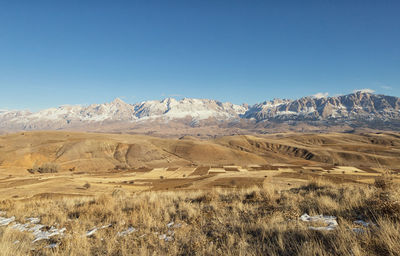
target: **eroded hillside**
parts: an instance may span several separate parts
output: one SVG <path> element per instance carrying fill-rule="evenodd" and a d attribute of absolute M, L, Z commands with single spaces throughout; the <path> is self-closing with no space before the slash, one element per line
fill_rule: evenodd
<path fill-rule="evenodd" d="M 337 133 L 327 134 L 280 134 L 261 136 L 226 136 L 208 140 L 201 140 L 194 137 L 184 137 L 180 139 L 169 139 L 137 135 L 83 133 L 61 132 L 27 132 L 0 136 L 0 165 L 4 168 L 29 168 L 51 162 L 56 163 L 64 170 L 74 169 L 84 171 L 105 171 L 113 169 L 117 166 L 125 168 L 156 167 L 213 166 L 231 165 L 246 166 L 252 165 L 287 164 L 307 166 L 318 164 L 327 166 L 342 165 L 361 167 L 379 167 L 395 169 L 400 168 L 400 135 L 396 133 L 341 134 Z"/>

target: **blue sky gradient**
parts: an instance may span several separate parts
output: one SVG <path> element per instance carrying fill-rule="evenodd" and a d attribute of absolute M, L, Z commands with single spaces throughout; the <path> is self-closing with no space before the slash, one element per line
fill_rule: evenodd
<path fill-rule="evenodd" d="M 221 1 L 39 1 L 21 1 L 0 1 L 0 109 L 28 109 L 35 110 L 66 104 L 86 104 L 107 102 L 118 96 L 130 103 L 173 96 L 180 97 L 210 98 L 239 104 L 245 102 L 251 104 L 274 98 L 296 98 L 322 92 L 332 95 L 349 93 L 356 89 L 370 88 L 381 94 L 400 96 L 400 1 Z"/>

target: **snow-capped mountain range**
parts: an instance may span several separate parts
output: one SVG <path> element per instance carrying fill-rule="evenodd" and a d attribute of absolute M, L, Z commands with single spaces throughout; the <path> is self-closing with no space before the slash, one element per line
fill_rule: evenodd
<path fill-rule="evenodd" d="M 129 104 L 118 98 L 109 103 L 99 104 L 94 104 L 87 106 L 61 106 L 57 108 L 50 108 L 34 113 L 27 111 L 0 111 L 0 129 L 7 130 L 24 130 L 47 129 L 62 129 L 70 127 L 76 127 L 80 125 L 95 124 L 118 122 L 143 122 L 151 120 L 161 119 L 165 121 L 169 121 L 181 119 L 189 117 L 198 120 L 202 120 L 210 118 L 215 118 L 219 120 L 225 120 L 237 118 L 245 113 L 248 108 L 230 103 L 224 103 L 214 100 L 185 98 L 181 100 L 177 100 L 173 98 L 169 98 L 159 101 L 147 101 L 135 104 Z"/>
<path fill-rule="evenodd" d="M 118 98 L 109 103 L 99 104 L 94 104 L 87 106 L 63 106 L 47 109 L 37 112 L 0 110 L 0 130 L 6 131 L 48 129 L 66 129 L 79 127 L 98 126 L 113 123 L 119 124 L 123 123 L 132 125 L 151 121 L 174 122 L 188 118 L 196 121 L 215 120 L 221 122 L 225 121 L 240 120 L 254 121 L 256 123 L 262 122 L 287 121 L 323 121 L 332 120 L 341 121 L 363 120 L 367 121 L 376 120 L 385 121 L 400 120 L 400 98 L 392 96 L 379 95 L 368 92 L 360 91 L 347 95 L 332 97 L 317 97 L 313 96 L 305 97 L 295 100 L 285 100 L 277 99 L 249 106 L 245 104 L 237 105 L 230 103 L 223 103 L 215 100 L 186 98 L 179 100 L 169 98 L 159 101 L 155 100 L 132 104 L 128 104 Z"/>
<path fill-rule="evenodd" d="M 400 119 L 400 98 L 392 96 L 379 95 L 368 92 L 358 91 L 351 94 L 333 97 L 319 97 L 311 96 L 305 97 L 295 100 L 276 100 L 254 105 L 244 115 L 245 118 L 254 118 L 257 120 L 320 120 L 346 120 L 361 119 L 370 120 L 379 119 L 381 120 Z"/>

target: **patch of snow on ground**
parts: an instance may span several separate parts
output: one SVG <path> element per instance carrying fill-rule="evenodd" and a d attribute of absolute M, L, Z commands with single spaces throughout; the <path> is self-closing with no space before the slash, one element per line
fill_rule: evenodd
<path fill-rule="evenodd" d="M 90 230 L 86 232 L 85 236 L 89 237 L 96 233 L 99 230 L 111 227 L 113 225 L 111 224 L 106 224 L 108 225 L 104 225 L 99 228 L 95 227 L 94 227 Z"/>
<path fill-rule="evenodd" d="M 166 241 L 167 242 L 174 240 L 173 239 L 173 237 L 172 236 L 168 236 L 165 234 L 161 234 L 163 235 L 159 235 L 159 239 L 162 240 Z"/>
<path fill-rule="evenodd" d="M 357 220 L 353 222 L 355 224 L 360 226 L 362 227 L 358 227 L 351 229 L 355 232 L 359 234 L 361 234 L 365 233 L 366 230 L 363 228 L 373 227 L 377 225 L 375 224 L 370 222 L 366 222 L 362 220 Z"/>
<path fill-rule="evenodd" d="M 129 227 L 128 229 L 117 233 L 117 235 L 121 237 L 121 236 L 125 236 L 130 234 L 136 231 L 137 230 L 133 227 Z"/>
<path fill-rule="evenodd" d="M 0 226 L 6 226 L 13 222 L 15 219 L 15 217 L 13 216 L 9 218 L 0 217 Z"/>
<path fill-rule="evenodd" d="M 30 224 L 28 223 L 23 224 L 21 223 L 17 223 L 10 227 L 12 228 L 22 232 L 30 230 L 29 229 Z"/>
<path fill-rule="evenodd" d="M 92 228 L 91 230 L 87 231 L 86 236 L 89 237 L 93 235 L 97 232 L 98 228 L 96 227 Z"/>
<path fill-rule="evenodd" d="M 338 226 L 337 219 L 335 216 L 326 216 L 322 215 L 310 216 L 309 215 L 305 213 L 300 218 L 300 220 L 304 222 L 321 223 L 325 224 L 326 226 L 319 227 L 311 226 L 310 225 L 309 229 L 316 230 L 324 230 L 329 231 L 333 230 Z"/>
<path fill-rule="evenodd" d="M 168 229 L 173 228 L 181 228 L 182 227 L 182 223 L 176 223 L 176 224 L 173 222 L 171 222 L 167 224 L 167 228 L 170 228 Z"/>
<path fill-rule="evenodd" d="M 43 248 L 48 248 L 52 249 L 58 247 L 58 244 L 56 243 L 52 243 L 47 246 Z"/>
<path fill-rule="evenodd" d="M 360 225 L 365 227 L 374 226 L 375 226 L 375 224 L 368 222 L 366 222 L 362 220 L 357 220 L 353 222 L 355 223 L 354 224 Z"/>
<path fill-rule="evenodd" d="M 27 220 L 31 223 L 34 224 L 38 224 L 40 222 L 40 218 L 36 218 L 33 217 L 25 219 Z"/>
<path fill-rule="evenodd" d="M 52 227 L 51 227 L 49 231 L 41 231 L 40 229 L 35 232 L 34 233 L 35 238 L 33 242 L 34 243 L 41 240 L 47 240 L 54 236 L 59 235 L 63 235 L 64 231 L 65 233 L 66 228 L 59 229 Z"/>
<path fill-rule="evenodd" d="M 23 223 L 15 222 L 15 224 L 10 228 L 17 230 L 21 232 L 31 232 L 34 236 L 34 238 L 33 243 L 34 243 L 41 240 L 49 240 L 50 238 L 51 237 L 56 236 L 63 235 L 66 229 L 65 228 L 59 229 L 52 227 L 49 230 L 45 231 L 41 230 L 46 226 L 39 224 L 40 220 L 39 218 L 27 218 L 28 223 Z M 15 221 L 15 217 L 13 216 L 9 218 L 0 217 L 0 226 L 5 226 Z"/>
<path fill-rule="evenodd" d="M 112 226 L 112 224 L 106 224 L 108 225 L 104 225 L 99 228 L 102 229 L 108 228 Z"/>

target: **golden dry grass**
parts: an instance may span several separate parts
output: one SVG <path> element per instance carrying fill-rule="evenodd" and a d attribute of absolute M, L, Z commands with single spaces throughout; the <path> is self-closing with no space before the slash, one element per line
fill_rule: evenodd
<path fill-rule="evenodd" d="M 228 190 L 216 189 L 209 191 L 155 191 L 131 193 L 120 189 L 94 197 L 85 197 L 75 198 L 66 196 L 26 200 L 5 200 L 0 203 L 0 209 L 7 212 L 7 216 L 14 216 L 21 222 L 27 217 L 40 217 L 43 224 L 67 227 L 66 236 L 33 244 L 31 235 L 5 227 L 0 227 L 0 254 L 5 255 L 400 255 L 400 215 L 399 190 L 395 183 L 382 186 L 382 181 L 378 181 L 376 186 L 355 184 L 343 186 L 320 180 L 316 180 L 304 185 L 288 189 L 275 185 Z M 337 229 L 330 231 L 320 231 L 310 230 L 299 218 L 303 213 L 331 215 L 337 216 L 339 225 Z M 361 228 L 353 222 L 359 219 L 376 224 L 364 229 L 362 233 L 353 231 L 353 228 Z M 111 227 L 100 230 L 91 237 L 84 236 L 89 229 L 111 224 Z M 136 231 L 126 236 L 117 236 L 118 232 L 125 230 L 129 227 L 134 227 Z M 43 249 L 49 242 L 55 242 L 60 245 L 54 249 Z M 172 237 L 171 242 L 159 238 L 163 234 Z M 181 227 L 166 227 L 171 222 L 182 225 Z M 21 241 L 17 244 L 12 243 L 17 240 Z M 383 182 L 388 180 L 383 177 Z"/>
<path fill-rule="evenodd" d="M 67 228 L 64 237 L 57 236 L 33 244 L 32 232 L 21 232 L 11 228 L 12 224 L 0 228 L 0 255 L 382 255 L 400 255 L 400 214 L 399 169 L 400 137 L 396 134 L 283 134 L 259 136 L 227 136 L 211 140 L 183 139 L 165 139 L 135 135 L 52 132 L 33 132 L 0 136 L 0 211 L 6 211 L 6 217 L 15 216 L 18 222 L 24 223 L 27 217 L 40 217 L 42 225 Z M 304 213 L 315 215 L 320 214 L 337 216 L 339 225 L 334 231 L 311 231 L 307 224 L 298 219 Z M 84 236 L 92 227 L 108 226 L 89 237 Z M 354 220 L 363 220 L 375 224 L 367 228 L 355 224 Z M 117 234 L 133 226 L 135 231 L 123 237 Z M 56 173 L 44 171 L 49 164 L 59 167 Z M 55 242 L 58 248 L 50 249 L 44 247 Z M 171 221 L 182 226 L 166 227 Z"/>

